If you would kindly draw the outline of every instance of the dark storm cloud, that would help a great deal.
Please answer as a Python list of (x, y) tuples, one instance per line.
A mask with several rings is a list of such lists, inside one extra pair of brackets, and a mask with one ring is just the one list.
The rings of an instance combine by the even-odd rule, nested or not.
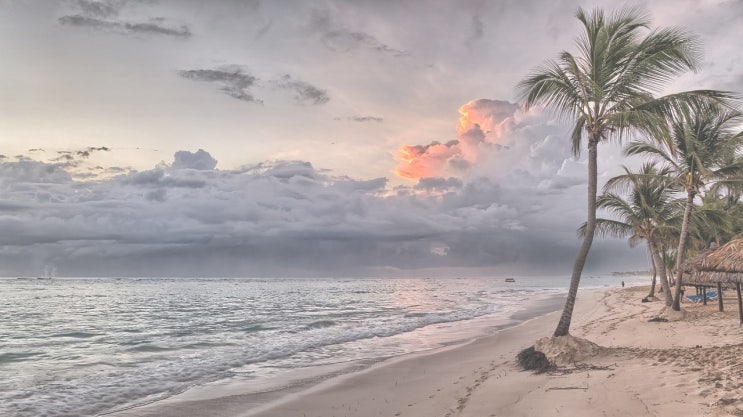
[(364, 32), (350, 30), (335, 22), (330, 13), (326, 10), (315, 10), (310, 19), (310, 28), (320, 33), (324, 45), (329, 49), (336, 52), (346, 52), (358, 49), (365, 49), (374, 51), (395, 57), (401, 57), (409, 54), (405, 51), (397, 49), (385, 44), (372, 35)]
[(220, 90), (226, 94), (238, 100), (255, 103), (262, 104), (262, 100), (255, 98), (250, 90), (256, 83), (258, 79), (241, 68), (232, 66), (219, 69), (199, 69), (178, 71), (179, 75), (190, 80), (214, 83), (220, 86)]
[(273, 82), (275, 86), (280, 89), (285, 89), (294, 92), (294, 98), (297, 103), (302, 104), (319, 105), (326, 104), (330, 99), (326, 91), (300, 80), (294, 79), (290, 74), (284, 74)]

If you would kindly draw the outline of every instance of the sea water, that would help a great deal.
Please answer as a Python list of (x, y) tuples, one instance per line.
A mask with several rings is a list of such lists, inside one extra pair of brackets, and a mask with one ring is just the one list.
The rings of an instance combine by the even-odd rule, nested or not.
[[(0, 279), (0, 395), (0, 416), (79, 416), (104, 414), (168, 398), (190, 389), (226, 380), (251, 382), (254, 388), (276, 375), (316, 366), (350, 363), (361, 366), (393, 356), (430, 349), (463, 340), (513, 322), (516, 314), (542, 300), (566, 294), (567, 277), (517, 277), (516, 283), (507, 283), (501, 278), (429, 278), (391, 279), (357, 278), (257, 279), (179, 278)], [(586, 277), (584, 287), (618, 286), (621, 277)], [(623, 278), (630, 284), (647, 278)]]

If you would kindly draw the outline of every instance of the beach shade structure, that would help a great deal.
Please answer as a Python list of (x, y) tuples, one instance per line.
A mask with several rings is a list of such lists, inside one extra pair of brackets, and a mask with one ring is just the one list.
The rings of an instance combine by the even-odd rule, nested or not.
[[(740, 321), (743, 325), (743, 300), (741, 296), (741, 285), (743, 281), (743, 239), (735, 239), (715, 249), (706, 251), (682, 264), (683, 280), (684, 284), (697, 285), (703, 288), (717, 286), (719, 295), (723, 286), (736, 288)], [(722, 309), (722, 297), (718, 297), (721, 311)]]
[[(684, 285), (690, 285), (695, 287), (697, 294), (693, 295), (687, 294), (684, 298), (695, 303), (702, 302), (705, 306), (710, 298), (708, 295), (707, 288), (717, 286), (716, 294), (722, 294), (722, 282), (715, 281), (708, 275), (701, 274), (702, 266), (702, 262), (708, 254), (714, 251), (714, 249), (708, 249), (693, 257), (687, 260), (681, 265), (682, 275), (682, 280)], [(718, 299), (719, 311), (724, 311), (723, 300), (721, 296)], [(734, 287), (734, 285), (727, 284), (727, 287)]]

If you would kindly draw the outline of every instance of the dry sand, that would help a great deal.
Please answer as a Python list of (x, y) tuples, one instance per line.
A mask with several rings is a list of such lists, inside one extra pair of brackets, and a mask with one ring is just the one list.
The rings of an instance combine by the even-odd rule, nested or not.
[(662, 302), (640, 303), (648, 288), (639, 288), (580, 292), (571, 330), (572, 335), (593, 341), (602, 348), (579, 364), (563, 367), (552, 373), (536, 375), (518, 370), (514, 360), (517, 353), (553, 331), (559, 316), (555, 312), (464, 345), (425, 354), (396, 358), (362, 372), (330, 379), (307, 391), (291, 395), (256, 409), (254, 397), (237, 395), (203, 401), (183, 402), (131, 410), (123, 415), (301, 417), (361, 417), (384, 416), (418, 417), (561, 416), (743, 416), (743, 329), (739, 326), (734, 291), (725, 299), (727, 312), (718, 313), (716, 301), (706, 305), (685, 303), (686, 319), (675, 322), (649, 322), (663, 307)]

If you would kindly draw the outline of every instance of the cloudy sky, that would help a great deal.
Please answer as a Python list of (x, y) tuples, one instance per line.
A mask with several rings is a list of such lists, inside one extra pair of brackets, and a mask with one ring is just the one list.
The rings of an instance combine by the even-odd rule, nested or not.
[[(229, 276), (535, 274), (568, 275), (579, 242), (574, 231), (585, 218), (585, 160), (570, 156), (567, 127), (540, 109), (521, 111), (513, 86), (533, 68), (564, 49), (572, 50), (579, 27), (574, 15), (577, 7), (616, 7), (616, 1), (457, 0), (259, 1), (74, 0), (57, 2), (1, 0), (0, 15), (0, 275), (118, 276)], [(743, 91), (743, 63), (738, 43), (743, 36), (743, 2), (736, 0), (663, 0), (646, 6), (656, 26), (680, 25), (697, 34), (705, 50), (703, 70), (677, 78), (668, 92), (701, 87)], [(644, 269), (648, 262), (642, 247), (630, 251), (622, 241), (596, 240), (588, 268), (594, 271)], [(612, 177), (626, 161), (617, 145), (600, 148), (600, 181)]]

